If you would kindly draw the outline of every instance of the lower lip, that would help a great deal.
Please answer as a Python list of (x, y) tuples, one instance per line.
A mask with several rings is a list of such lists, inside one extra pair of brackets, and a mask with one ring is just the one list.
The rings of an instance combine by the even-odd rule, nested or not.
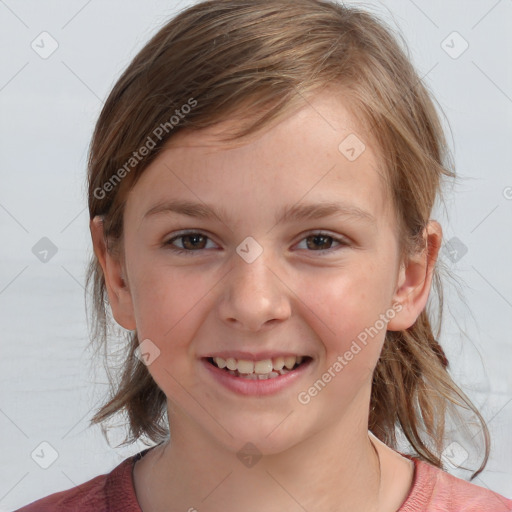
[(241, 377), (237, 377), (221, 369), (210, 363), (206, 359), (202, 359), (201, 362), (214, 378), (215, 380), (228, 389), (236, 393), (247, 396), (267, 396), (276, 394), (285, 388), (290, 386), (308, 371), (313, 360), (310, 359), (300, 365), (296, 369), (278, 377), (261, 380), (252, 380)]

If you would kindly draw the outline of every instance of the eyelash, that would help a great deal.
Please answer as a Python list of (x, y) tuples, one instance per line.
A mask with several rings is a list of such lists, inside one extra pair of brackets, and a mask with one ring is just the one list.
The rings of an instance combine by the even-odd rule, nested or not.
[[(204, 237), (208, 240), (212, 240), (208, 236), (198, 231), (188, 231), (186, 232), (182, 232), (172, 237), (162, 244), (162, 246), (171, 250), (176, 254), (184, 254), (191, 255), (194, 253), (199, 253), (205, 250), (205, 249), (192, 250), (182, 249), (172, 245), (172, 242), (181, 238), (192, 235), (199, 235)], [(346, 239), (342, 238), (337, 238), (323, 231), (315, 231), (308, 234), (300, 240), (301, 242), (311, 237), (323, 237), (331, 239), (340, 245), (336, 248), (313, 250), (307, 252), (317, 252), (322, 256), (327, 253), (331, 253), (349, 245)]]

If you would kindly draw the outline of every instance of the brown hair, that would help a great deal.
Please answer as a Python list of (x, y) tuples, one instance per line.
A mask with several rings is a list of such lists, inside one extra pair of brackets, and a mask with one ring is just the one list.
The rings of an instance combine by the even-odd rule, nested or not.
[[(422, 234), (441, 189), (442, 177), (455, 177), (439, 117), (430, 96), (389, 27), (368, 12), (323, 0), (208, 0), (184, 10), (160, 29), (136, 56), (114, 86), (102, 110), (93, 135), (89, 157), (88, 190), (90, 219), (102, 215), (108, 250), (122, 254), (123, 214), (126, 195), (165, 143), (179, 130), (205, 128), (243, 113), (245, 121), (239, 131), (226, 139), (232, 140), (255, 132), (290, 111), (305, 94), (329, 86), (342, 90), (386, 155), (386, 172), (399, 228), (402, 257), (424, 246)], [(448, 410), (456, 405), (477, 415), (485, 438), (485, 459), (473, 478), (485, 468), (489, 453), (489, 433), (483, 417), (447, 372), (448, 361), (438, 342), (444, 303), (437, 262), (432, 283), (438, 298), (438, 325), (434, 335), (427, 307), (410, 328), (399, 332), (388, 331), (373, 377), (369, 429), (392, 449), (397, 446), (396, 428), (400, 428), (418, 457), (442, 469), (442, 454)], [(136, 331), (126, 335), (120, 374), (113, 379), (106, 365), (112, 394), (90, 422), (100, 424), (121, 411), (128, 415), (129, 433), (125, 445), (145, 436), (157, 443), (170, 435), (165, 420), (167, 398), (152, 378), (146, 366), (134, 354), (139, 342)], [(93, 254), (87, 273), (87, 290), (92, 283), (93, 315), (91, 341), (107, 353), (109, 303), (101, 266)], [(137, 150), (145, 146), (152, 149), (142, 158)]]

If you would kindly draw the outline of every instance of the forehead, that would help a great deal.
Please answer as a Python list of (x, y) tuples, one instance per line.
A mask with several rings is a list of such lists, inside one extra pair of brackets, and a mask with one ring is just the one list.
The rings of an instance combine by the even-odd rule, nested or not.
[(139, 217), (157, 202), (186, 197), (201, 202), (220, 205), (225, 212), (232, 208), (234, 215), (240, 215), (240, 207), (249, 212), (252, 206), (265, 205), (265, 208), (277, 210), (278, 206), (300, 202), (333, 201), (337, 199), (368, 211), (378, 219), (388, 214), (389, 200), (386, 193), (385, 174), (379, 149), (347, 102), (334, 94), (318, 94), (304, 100), (301, 107), (269, 127), (236, 141), (224, 142), (220, 140), (238, 126), (240, 121), (236, 119), (228, 120), (205, 129), (179, 132), (171, 138), (157, 158), (145, 171), (135, 187), (139, 193), (133, 190), (128, 202), (131, 210), (136, 210)]

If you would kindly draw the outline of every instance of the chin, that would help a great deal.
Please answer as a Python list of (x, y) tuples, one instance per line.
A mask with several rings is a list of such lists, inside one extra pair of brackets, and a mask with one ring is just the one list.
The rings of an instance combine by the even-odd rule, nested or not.
[(242, 455), (244, 451), (254, 451), (259, 455), (275, 455), (286, 451), (293, 447), (307, 436), (305, 432), (301, 432), (291, 424), (284, 425), (290, 418), (285, 419), (287, 415), (280, 415), (278, 416), (270, 416), (264, 421), (257, 417), (253, 418), (246, 417), (245, 420), (229, 424), (225, 423), (225, 428), (231, 433), (233, 437), (226, 435), (221, 442), (231, 451), (238, 455)]

